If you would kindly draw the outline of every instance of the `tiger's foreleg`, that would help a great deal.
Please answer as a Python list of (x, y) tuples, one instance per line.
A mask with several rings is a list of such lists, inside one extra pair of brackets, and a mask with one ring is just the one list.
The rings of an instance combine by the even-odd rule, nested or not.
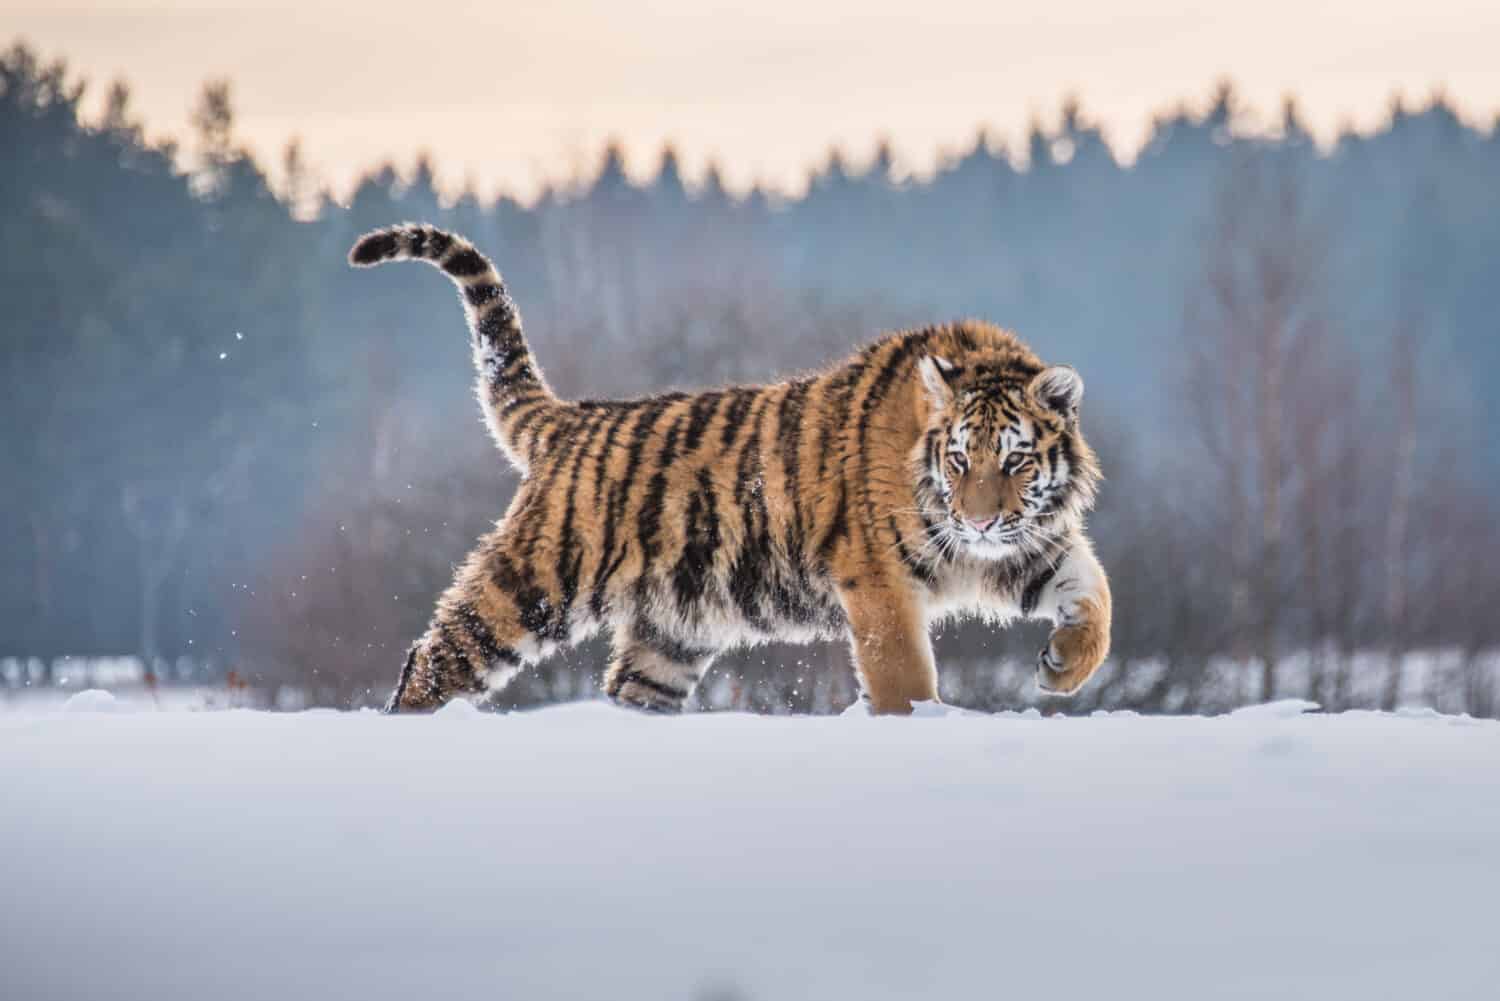
[(906, 588), (877, 581), (863, 582), (849, 577), (838, 593), (848, 619), (851, 647), (863, 694), (875, 714), (910, 714), (913, 702), (938, 700), (937, 677), (926, 621), (916, 597)]
[(1054, 626), (1048, 642), (1039, 655), (1036, 675), (1038, 687), (1050, 695), (1074, 695), (1101, 666), (1109, 652), (1112, 609), (1109, 581), (1088, 540), (1080, 536), (1074, 542), (1051, 577), (1031, 600), (1035, 606), (1023, 597), (1023, 611), (1027, 614), (1051, 620)]

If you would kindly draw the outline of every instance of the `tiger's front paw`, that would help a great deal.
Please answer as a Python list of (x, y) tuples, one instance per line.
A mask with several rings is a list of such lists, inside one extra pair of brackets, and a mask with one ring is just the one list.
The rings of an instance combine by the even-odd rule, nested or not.
[(1066, 623), (1053, 631), (1046, 646), (1039, 655), (1036, 676), (1038, 687), (1046, 694), (1068, 696), (1075, 694), (1094, 674), (1106, 658), (1109, 647), (1109, 615), (1093, 599), (1084, 599)]

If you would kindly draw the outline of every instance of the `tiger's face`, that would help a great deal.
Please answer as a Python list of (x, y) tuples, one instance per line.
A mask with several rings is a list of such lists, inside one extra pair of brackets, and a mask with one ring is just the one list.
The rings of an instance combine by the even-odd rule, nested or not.
[(921, 445), (921, 485), (940, 502), (942, 518), (938, 530), (945, 543), (984, 558), (1000, 559), (1020, 549), (1038, 549), (1082, 515), (1092, 501), (1097, 473), (1092, 455), (1078, 432), (1078, 411), (1084, 384), (1075, 369), (1055, 365), (1028, 377), (1005, 367), (986, 367), (982, 362), (961, 367), (933, 355), (922, 360), (921, 370), (929, 412), (927, 430)]

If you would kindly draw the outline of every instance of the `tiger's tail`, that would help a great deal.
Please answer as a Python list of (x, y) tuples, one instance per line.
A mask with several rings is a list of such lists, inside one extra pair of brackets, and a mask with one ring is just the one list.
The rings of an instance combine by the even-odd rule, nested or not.
[(465, 238), (428, 225), (409, 223), (369, 232), (357, 240), (349, 254), (349, 263), (356, 267), (372, 267), (389, 261), (423, 260), (445, 272), (458, 288), (469, 325), (477, 382), (476, 391), (491, 435), (510, 460), (524, 473), (541, 430), (563, 405), (552, 392), (533, 359), (522, 328), (521, 316), (494, 265)]

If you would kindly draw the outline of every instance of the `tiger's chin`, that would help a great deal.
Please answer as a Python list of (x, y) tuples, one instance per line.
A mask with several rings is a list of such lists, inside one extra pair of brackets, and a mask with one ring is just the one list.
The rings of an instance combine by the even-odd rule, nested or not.
[(995, 562), (1015, 559), (1045, 553), (1056, 538), (1056, 530), (1050, 526), (1046, 528), (1030, 527), (1024, 531), (1018, 530), (1006, 533), (987, 533), (982, 536), (970, 534), (961, 538), (964, 552), (974, 559), (981, 561)]
[(983, 561), (1000, 561), (1012, 559), (1028, 551), (1021, 536), (1004, 538), (994, 538), (988, 537), (965, 540), (964, 546), (965, 552), (973, 558)]

